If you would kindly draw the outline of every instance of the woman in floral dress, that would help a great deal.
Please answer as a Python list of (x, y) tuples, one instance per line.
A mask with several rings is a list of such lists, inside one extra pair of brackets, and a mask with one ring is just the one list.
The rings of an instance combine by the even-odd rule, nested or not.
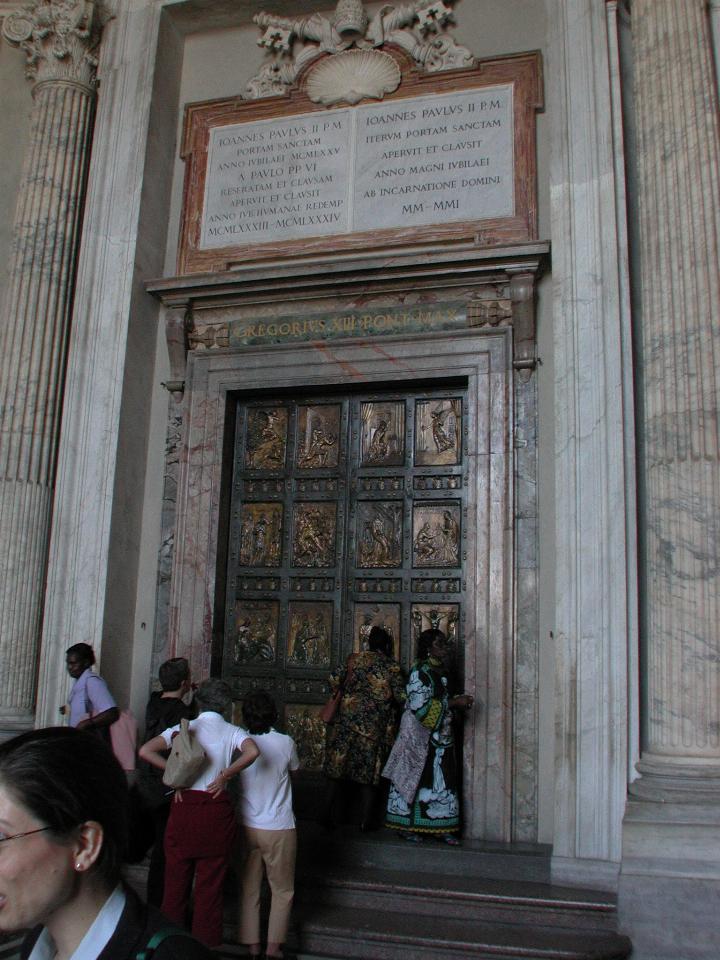
[(324, 821), (334, 823), (340, 782), (349, 779), (361, 788), (361, 829), (372, 829), (372, 815), (381, 773), (395, 735), (397, 707), (405, 701), (404, 682), (399, 665), (392, 655), (392, 638), (383, 628), (374, 625), (368, 636), (369, 650), (350, 655), (344, 670), (331, 674), (330, 685), (333, 693), (342, 685), (343, 694), (336, 716), (327, 731), (324, 771), (329, 780)]
[[(388, 802), (386, 825), (403, 833), (407, 839), (419, 840), (423, 835), (435, 835), (453, 845), (460, 843), (456, 836), (460, 829), (460, 807), (452, 716), (453, 708), (470, 708), (474, 699), (469, 695), (449, 696), (447, 675), (450, 657), (450, 645), (444, 633), (437, 629), (427, 629), (420, 634), (416, 661), (412, 668), (407, 688), (406, 712), (413, 715), (404, 717), (400, 733), (389, 766), (393, 768)], [(423, 764), (422, 753), (416, 770), (415, 785), (408, 794), (408, 784), (413, 782), (412, 763), (407, 763), (408, 758), (402, 756), (404, 742), (409, 754), (412, 744), (416, 756), (418, 741), (427, 743)]]

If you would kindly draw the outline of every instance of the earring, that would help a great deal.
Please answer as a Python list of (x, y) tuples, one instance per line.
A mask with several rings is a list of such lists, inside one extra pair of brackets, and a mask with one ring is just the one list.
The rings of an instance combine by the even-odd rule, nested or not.
[(75, 865), (75, 870), (79, 872), (81, 872), (83, 868), (81, 863), (79, 862), (78, 861)]

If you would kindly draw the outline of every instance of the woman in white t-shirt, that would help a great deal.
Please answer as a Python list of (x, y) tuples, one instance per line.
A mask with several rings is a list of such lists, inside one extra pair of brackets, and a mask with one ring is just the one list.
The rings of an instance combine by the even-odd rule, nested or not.
[[(165, 834), (164, 846), (166, 865), (162, 911), (168, 919), (180, 924), (185, 923), (193, 891), (192, 934), (212, 949), (222, 944), (223, 887), (236, 834), (236, 823), (232, 805), (225, 788), (228, 781), (255, 761), (259, 754), (257, 746), (244, 730), (225, 721), (222, 715), (232, 703), (232, 690), (224, 680), (211, 678), (200, 684), (195, 696), (200, 712), (197, 718), (189, 723), (190, 729), (205, 751), (207, 762), (196, 781), (187, 789), (176, 791)], [(162, 770), (165, 766), (167, 751), (178, 728), (177, 724), (142, 745), (140, 757)]]
[(261, 752), (256, 762), (241, 773), (241, 797), (239, 803), (239, 818), (244, 827), (246, 856), (241, 874), (239, 941), (248, 945), (251, 956), (261, 956), (260, 917), (260, 894), (264, 865), (272, 895), (267, 938), (266, 957), (282, 958), (282, 945), (286, 938), (294, 892), (296, 845), (295, 819), (293, 814), (290, 772), (298, 769), (299, 763), (294, 742), (289, 736), (277, 732), (272, 725), (277, 721), (277, 709), (271, 695), (261, 690), (245, 698), (242, 710), (244, 724)]

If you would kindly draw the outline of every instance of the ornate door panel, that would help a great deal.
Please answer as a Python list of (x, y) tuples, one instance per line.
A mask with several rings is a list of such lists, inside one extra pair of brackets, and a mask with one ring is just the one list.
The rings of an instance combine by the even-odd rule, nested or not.
[(278, 698), (288, 729), (300, 743), (306, 769), (321, 766), (324, 728), (316, 713), (327, 695), (326, 680), (331, 667), (362, 647), (373, 624), (383, 625), (393, 636), (396, 654), (406, 669), (412, 661), (417, 633), (435, 625), (456, 640), (458, 652), (462, 651), (466, 501), (466, 421), (463, 389), (392, 392), (388, 391), (259, 401), (238, 401), (231, 505), (222, 675), (231, 681), (239, 700), (249, 690), (265, 686)]

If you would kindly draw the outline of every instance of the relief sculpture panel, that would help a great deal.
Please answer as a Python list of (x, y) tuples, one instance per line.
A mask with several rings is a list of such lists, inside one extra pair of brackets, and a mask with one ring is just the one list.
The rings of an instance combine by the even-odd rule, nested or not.
[(460, 563), (460, 505), (451, 503), (431, 504), (414, 505), (413, 516), (413, 566), (418, 567), (457, 567)]
[(296, 666), (326, 667), (330, 665), (330, 654), (332, 630), (332, 617), (333, 605), (329, 602), (310, 603), (302, 602), (290, 602), (288, 610), (288, 625), (287, 663)]
[(462, 399), (420, 400), (416, 402), (416, 422), (415, 463), (420, 466), (455, 465), (460, 463), (461, 453), (462, 419)]
[(246, 466), (252, 469), (275, 470), (283, 469), (286, 457), (288, 424), (288, 410), (283, 407), (273, 407), (271, 408), (251, 408), (248, 412), (248, 419), (245, 454)]
[(293, 562), (296, 567), (331, 567), (335, 565), (336, 545), (336, 514), (337, 508), (335, 503), (305, 502), (295, 504), (293, 538)]
[(318, 715), (322, 705), (294, 704), (287, 704), (285, 714), (285, 725), (287, 734), (291, 736), (296, 743), (301, 769), (311, 771), (320, 771), (323, 767), (326, 728), (324, 723)]
[(411, 610), (411, 618), (413, 638), (415, 642), (425, 629), (439, 629), (453, 642), (458, 641), (459, 625), (459, 605), (455, 604), (413, 604)]
[(236, 628), (234, 644), (234, 659), (237, 664), (258, 663), (269, 663), (275, 660), (278, 633), (279, 605), (278, 601), (256, 601), (244, 600), (236, 604)]
[(245, 567), (275, 567), (280, 565), (283, 509), (282, 504), (269, 502), (267, 503), (248, 503), (243, 505), (241, 513), (241, 521), (239, 565)]
[(298, 408), (298, 436), (296, 458), (297, 466), (302, 469), (336, 468), (339, 461), (339, 444), (341, 408), (339, 404), (326, 405), (303, 405)]
[(403, 506), (401, 502), (391, 501), (359, 501), (358, 506), (358, 547), (357, 566), (364, 568), (400, 567), (402, 555), (402, 522)]
[(361, 466), (390, 466), (403, 464), (405, 451), (405, 404), (401, 402), (366, 402), (361, 404)]

